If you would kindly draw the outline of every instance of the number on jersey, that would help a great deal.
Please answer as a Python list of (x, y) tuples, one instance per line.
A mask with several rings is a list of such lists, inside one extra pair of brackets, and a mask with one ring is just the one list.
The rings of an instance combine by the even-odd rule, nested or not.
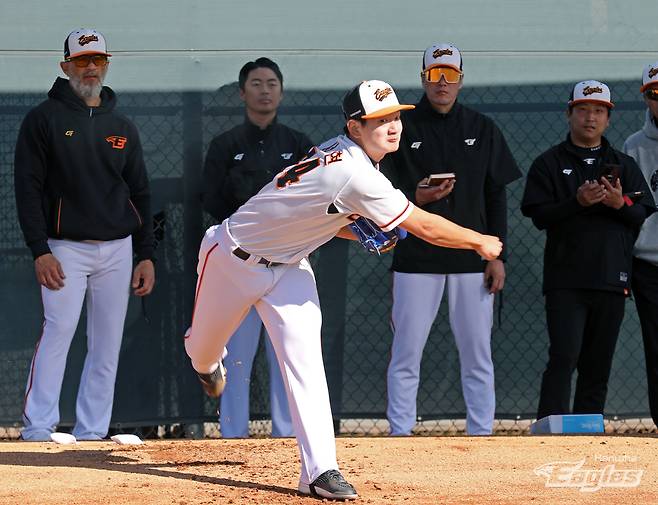
[(320, 159), (316, 157), (317, 158), (312, 158), (286, 168), (276, 179), (276, 188), (282, 189), (292, 184), (294, 184), (300, 181), (301, 176), (317, 168), (320, 164)]

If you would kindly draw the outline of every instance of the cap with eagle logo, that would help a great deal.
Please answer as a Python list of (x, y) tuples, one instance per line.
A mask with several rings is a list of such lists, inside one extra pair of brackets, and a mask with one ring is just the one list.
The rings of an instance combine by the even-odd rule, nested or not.
[(392, 87), (387, 82), (376, 80), (371, 80), (367, 81), (363, 81), (346, 94), (343, 100), (342, 108), (346, 119), (370, 119), (379, 118), (400, 110), (414, 109), (415, 105), (404, 105), (400, 104)]
[(105, 38), (101, 33), (95, 30), (91, 29), (80, 28), (71, 32), (66, 38), (64, 44), (64, 58), (67, 60), (84, 55), (98, 54), (112, 56), (107, 51)]
[(609, 108), (613, 108), (614, 104), (611, 100), (611, 95), (609, 87), (604, 83), (594, 80), (580, 81), (573, 87), (568, 104), (571, 107), (579, 103), (598, 103), (604, 105)]
[(658, 62), (656, 62), (647, 66), (646, 66), (643, 72), (642, 85), (639, 92), (644, 93), (649, 87), (658, 87)]
[(461, 54), (458, 48), (452, 44), (444, 43), (433, 45), (427, 48), (424, 53), (422, 70), (426, 70), (433, 67), (449, 67), (461, 72), (462, 70), (462, 59)]

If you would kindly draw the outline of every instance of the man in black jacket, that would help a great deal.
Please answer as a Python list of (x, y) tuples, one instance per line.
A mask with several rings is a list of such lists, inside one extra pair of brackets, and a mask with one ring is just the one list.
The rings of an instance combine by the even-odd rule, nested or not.
[[(451, 44), (439, 44), (428, 47), (424, 53), (421, 77), (425, 93), (415, 109), (403, 112), (402, 119), (404, 127), (398, 151), (383, 159), (382, 170), (409, 199), (424, 210), (440, 215), (465, 227), (500, 237), (504, 245), (502, 257), (505, 258), (507, 223), (506, 185), (522, 176), (502, 134), (489, 118), (458, 103), (457, 98), (463, 82), (462, 59), (459, 50)], [(445, 290), (448, 296), (451, 327), (459, 353), (463, 394), (467, 410), (466, 431), (472, 435), (486, 435), (492, 432), (495, 408), (494, 372), (490, 344), (493, 319), (493, 297), (504, 285), (505, 271), (503, 259), (484, 261), (473, 251), (451, 249), (435, 246), (410, 235), (395, 246), (393, 262), (393, 317), (394, 337), (387, 377), (388, 395), (387, 415), (392, 435), (408, 435), (416, 423), (416, 402), (422, 353)], [(438, 185), (427, 187), (428, 175), (437, 173), (454, 174)]]
[[(79, 29), (68, 34), (64, 46), (64, 61), (59, 65), (69, 79), (57, 78), (46, 100), (28, 113), (20, 129), (15, 154), (15, 194), (20, 224), (34, 259), (36, 277), (41, 286), (45, 322), (31, 365), (24, 402), (22, 440), (48, 440), (59, 421), (59, 398), (68, 352), (86, 295), (87, 301), (87, 354), (78, 392), (73, 434), (77, 439), (94, 440), (106, 437), (111, 416), (115, 380), (130, 286), (139, 297), (149, 294), (154, 285), (153, 238), (149, 188), (138, 131), (127, 118), (115, 112), (116, 96), (110, 88), (102, 86), (109, 64), (104, 36), (95, 30)], [(133, 250), (137, 263), (133, 272)]]
[(633, 243), (645, 218), (655, 211), (655, 204), (642, 173), (632, 158), (612, 148), (604, 136), (613, 106), (608, 86), (598, 81), (582, 81), (574, 86), (568, 104), (569, 133), (566, 140), (540, 155), (533, 163), (529, 171), (521, 209), (524, 215), (530, 217), (537, 228), (546, 231), (543, 287), (550, 344), (548, 363), (543, 375), (537, 418), (570, 412), (571, 377), (575, 369), (578, 373), (573, 408), (574, 413), (603, 413), (613, 355), (624, 312), (625, 299), (630, 286)]
[[(283, 76), (277, 64), (268, 58), (261, 57), (244, 65), (240, 71), (238, 84), (241, 98), (244, 102), (246, 115), (244, 123), (213, 138), (207, 154), (204, 169), (204, 209), (220, 223), (234, 212), (284, 168), (298, 162), (313, 145), (307, 136), (278, 122), (277, 111), (283, 95)], [(263, 327), (256, 310), (252, 308), (229, 342), (224, 363), (229, 380), (220, 400), (220, 428), (223, 438), (245, 438), (249, 436), (249, 395), (251, 371)], [(272, 421), (272, 435), (276, 437), (293, 437), (292, 426), (285, 389), (270, 339), (266, 337), (265, 345), (270, 371), (270, 401)]]

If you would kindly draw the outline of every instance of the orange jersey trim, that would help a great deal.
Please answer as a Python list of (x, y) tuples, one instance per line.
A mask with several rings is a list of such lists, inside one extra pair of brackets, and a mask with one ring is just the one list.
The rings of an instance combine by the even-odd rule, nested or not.
[(393, 219), (386, 224), (381, 226), (382, 229), (386, 228), (391, 225), (391, 224), (397, 220), (406, 212), (410, 205), (410, 203), (411, 202), (407, 201), (407, 204), (404, 210), (400, 213)]
[(42, 340), (46, 322), (45, 323), (45, 319), (42, 326), (42, 331), (40, 336), (36, 343), (32, 363), (30, 369), (30, 378), (27, 390), (25, 394), (22, 412), (23, 415), (29, 422), (30, 420), (25, 411), (28, 397), (31, 391), (33, 385), (35, 364), (37, 355), (41, 340)]
[(204, 275), (208, 260), (212, 252), (218, 247), (219, 243), (217, 243), (210, 249), (206, 255), (201, 273), (199, 277), (195, 294), (194, 305), (193, 314), (192, 312), (192, 317), (189, 334), (184, 336), (184, 340), (190, 337), (192, 332), (190, 331), (193, 326), (194, 318), (196, 311), (197, 306), (197, 302), (203, 280)]

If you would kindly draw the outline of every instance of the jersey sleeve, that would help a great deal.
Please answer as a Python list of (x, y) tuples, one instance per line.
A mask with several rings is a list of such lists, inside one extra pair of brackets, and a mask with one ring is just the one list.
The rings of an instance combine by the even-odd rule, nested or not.
[(338, 194), (334, 204), (339, 211), (345, 213), (353, 213), (372, 219), (383, 231), (390, 231), (404, 221), (412, 213), (413, 205), (400, 190), (395, 189), (385, 176), (374, 169), (359, 171), (352, 176)]

